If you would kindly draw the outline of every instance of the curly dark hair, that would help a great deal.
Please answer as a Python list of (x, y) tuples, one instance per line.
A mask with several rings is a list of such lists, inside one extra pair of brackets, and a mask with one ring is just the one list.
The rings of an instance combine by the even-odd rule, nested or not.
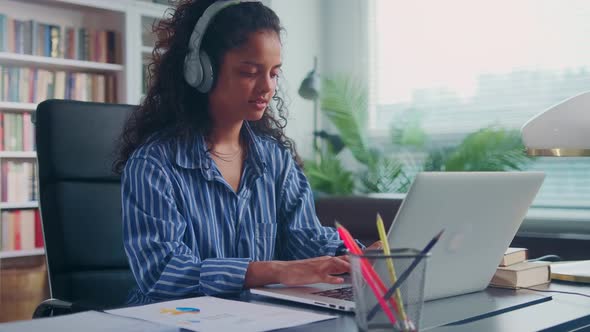
[[(189, 49), (188, 44), (195, 25), (204, 12), (216, 0), (185, 0), (178, 2), (175, 9), (170, 9), (165, 18), (154, 24), (152, 31), (158, 37), (148, 68), (148, 76), (149, 88), (143, 101), (126, 122), (118, 143), (113, 169), (116, 173), (120, 174), (133, 151), (146, 141), (153, 133), (159, 133), (168, 138), (181, 137), (196, 132), (207, 135), (211, 129), (212, 121), (208, 112), (208, 94), (201, 93), (186, 83), (184, 76), (184, 60)], [(280, 37), (283, 30), (278, 17), (271, 9), (258, 2), (245, 2), (225, 8), (217, 14), (209, 24), (200, 48), (207, 52), (214, 68), (218, 68), (225, 53), (241, 46), (247, 41), (250, 34), (262, 30), (274, 31)], [(284, 129), (287, 123), (287, 112), (284, 100), (280, 95), (278, 87), (273, 97), (274, 106), (269, 105), (260, 120), (249, 123), (256, 134), (270, 136), (290, 152), (300, 166), (301, 161), (296, 151), (294, 142), (285, 136)]]

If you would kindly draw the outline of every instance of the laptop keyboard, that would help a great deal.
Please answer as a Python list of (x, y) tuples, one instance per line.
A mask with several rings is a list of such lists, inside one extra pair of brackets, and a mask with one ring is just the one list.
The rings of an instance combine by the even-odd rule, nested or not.
[(311, 294), (317, 295), (344, 300), (351, 301), (353, 301), (353, 292), (352, 287), (342, 287), (344, 288), (339, 288), (322, 291), (313, 293)]

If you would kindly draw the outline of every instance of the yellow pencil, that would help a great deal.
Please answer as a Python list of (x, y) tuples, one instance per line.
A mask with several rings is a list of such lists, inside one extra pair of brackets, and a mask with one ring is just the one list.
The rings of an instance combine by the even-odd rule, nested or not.
[[(390, 255), (391, 253), (386, 234), (384, 225), (380, 214), (377, 214), (377, 222), (376, 222), (379, 235), (381, 241), (383, 246), (383, 251), (385, 255)], [(398, 287), (396, 291), (396, 298), (400, 311), (400, 315), (403, 322), (407, 322), (407, 317), (405, 312), (402, 298)], [(390, 275), (390, 277), (392, 284), (396, 282), (397, 279), (392, 259), (387, 259), (387, 264)]]

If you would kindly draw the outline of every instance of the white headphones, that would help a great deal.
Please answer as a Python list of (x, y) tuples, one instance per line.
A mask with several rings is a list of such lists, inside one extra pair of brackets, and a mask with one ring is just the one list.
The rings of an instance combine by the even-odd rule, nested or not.
[(200, 50), (202, 39), (211, 20), (216, 14), (227, 7), (244, 2), (260, 2), (252, 0), (219, 0), (210, 5), (199, 19), (196, 24), (190, 38), (189, 45), (189, 51), (185, 57), (184, 68), (184, 76), (187, 83), (202, 93), (208, 93), (212, 87), (214, 80), (214, 73), (210, 58), (205, 51)]

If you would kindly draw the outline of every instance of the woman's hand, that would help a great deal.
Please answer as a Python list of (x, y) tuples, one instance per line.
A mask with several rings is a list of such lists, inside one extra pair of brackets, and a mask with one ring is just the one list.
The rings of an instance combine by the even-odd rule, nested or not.
[(344, 278), (332, 275), (346, 273), (350, 272), (350, 265), (347, 261), (331, 256), (323, 256), (314, 258), (300, 260), (279, 262), (283, 265), (279, 270), (279, 282), (288, 286), (292, 286), (315, 283), (324, 283), (339, 284), (344, 282)]
[[(365, 249), (370, 250), (381, 250), (383, 247), (383, 245), (381, 241), (376, 241), (370, 246)], [(337, 256), (337, 258), (343, 260), (347, 262), (349, 262), (349, 256), (347, 255), (340, 255), (342, 256)]]
[(373, 249), (383, 249), (383, 245), (382, 241), (377, 241), (375, 242), (370, 246), (366, 248), (370, 250)]
[[(350, 272), (350, 265), (347, 255), (334, 257), (330, 256), (325, 256), (307, 259), (291, 261), (272, 261), (252, 262), (249, 266), (245, 278), (245, 287), (248, 288), (261, 286), (274, 283), (281, 283), (288, 286), (292, 286), (323, 282), (326, 283), (339, 284), (344, 282), (343, 278), (336, 275)], [(378, 240), (366, 249), (382, 249), (382, 243)]]

